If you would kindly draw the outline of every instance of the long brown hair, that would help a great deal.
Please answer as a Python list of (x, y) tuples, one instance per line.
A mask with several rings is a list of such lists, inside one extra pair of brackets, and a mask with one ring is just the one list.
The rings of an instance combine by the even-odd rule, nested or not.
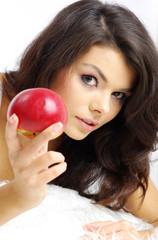
[[(116, 210), (124, 207), (129, 196), (140, 187), (143, 191), (142, 200), (145, 195), (148, 186), (149, 166), (149, 154), (154, 148), (157, 140), (158, 122), (158, 60), (156, 49), (149, 35), (144, 27), (135, 15), (127, 9), (118, 5), (112, 4), (104, 4), (97, 0), (82, 0), (74, 3), (63, 9), (50, 24), (33, 42), (26, 50), (21, 60), (18, 70), (7, 73), (7, 80), (4, 84), (4, 90), (7, 97), (12, 99), (11, 92), (17, 93), (27, 88), (40, 87), (45, 87), (49, 88), (56, 75), (60, 70), (69, 66), (90, 49), (92, 46), (97, 44), (106, 46), (109, 45), (115, 49), (121, 50), (128, 62), (135, 70), (137, 74), (136, 85), (133, 94), (127, 101), (118, 115), (113, 120), (91, 134), (83, 140), (77, 141), (71, 139), (67, 137), (64, 143), (60, 146), (59, 150), (65, 155), (68, 163), (68, 168), (66, 172), (52, 182), (52, 183), (77, 190), (81, 195), (92, 199), (99, 203)], [(88, 190), (94, 183), (98, 183), (97, 188), (92, 192)]]

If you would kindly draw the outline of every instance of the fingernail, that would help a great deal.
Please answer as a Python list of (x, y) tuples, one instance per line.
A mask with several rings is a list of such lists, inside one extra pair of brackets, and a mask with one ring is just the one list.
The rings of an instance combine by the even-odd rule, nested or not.
[(63, 126), (61, 122), (59, 122), (52, 125), (52, 132), (54, 133), (58, 133), (62, 130)]
[(16, 118), (17, 118), (16, 114), (14, 113), (9, 119), (9, 121), (12, 125), (14, 123)]

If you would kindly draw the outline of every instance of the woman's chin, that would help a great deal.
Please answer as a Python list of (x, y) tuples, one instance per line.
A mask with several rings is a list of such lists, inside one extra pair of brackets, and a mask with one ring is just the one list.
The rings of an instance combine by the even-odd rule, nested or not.
[(78, 141), (85, 139), (85, 138), (89, 135), (81, 132), (77, 132), (79, 133), (65, 131), (65, 134), (72, 139)]

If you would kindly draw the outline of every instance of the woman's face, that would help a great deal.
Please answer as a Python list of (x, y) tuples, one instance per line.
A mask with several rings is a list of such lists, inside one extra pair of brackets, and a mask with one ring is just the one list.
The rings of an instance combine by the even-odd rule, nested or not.
[(133, 69), (128, 65), (124, 56), (122, 53), (109, 47), (94, 46), (73, 65), (68, 69), (63, 70), (58, 74), (55, 82), (52, 86), (52, 90), (56, 91), (61, 96), (65, 103), (68, 111), (68, 121), (65, 133), (70, 137), (76, 140), (84, 139), (89, 134), (113, 119), (120, 111), (125, 101), (132, 93), (132, 89), (134, 85), (135, 73)]

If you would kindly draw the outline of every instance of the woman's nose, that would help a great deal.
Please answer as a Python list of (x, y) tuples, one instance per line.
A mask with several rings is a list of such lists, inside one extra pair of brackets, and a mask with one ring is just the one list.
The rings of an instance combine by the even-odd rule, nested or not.
[(91, 111), (95, 111), (102, 114), (107, 113), (110, 111), (110, 102), (111, 94), (107, 94), (97, 97), (94, 98), (90, 105), (90, 109)]

